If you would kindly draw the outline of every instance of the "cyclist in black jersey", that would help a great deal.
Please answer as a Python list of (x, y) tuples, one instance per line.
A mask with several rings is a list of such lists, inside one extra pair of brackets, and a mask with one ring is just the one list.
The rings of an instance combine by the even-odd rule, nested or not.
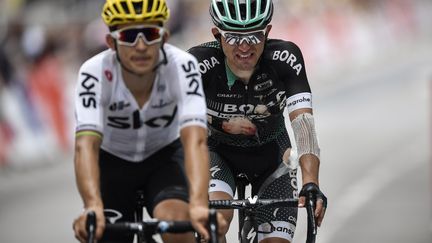
[[(215, 27), (211, 29), (216, 41), (202, 44), (194, 47), (189, 50), (198, 60), (207, 102), (207, 118), (209, 129), (208, 142), (211, 162), (210, 199), (233, 199), (236, 187), (236, 175), (245, 174), (252, 186), (252, 193), (263, 198), (274, 198), (299, 197), (299, 207), (304, 206), (306, 193), (313, 193), (317, 204), (315, 214), (319, 226), (322, 222), (327, 204), (327, 199), (319, 188), (319, 180), (320, 150), (318, 146), (312, 109), (312, 97), (306, 74), (302, 53), (297, 45), (289, 41), (268, 39), (268, 35), (272, 27), (270, 23), (273, 12), (272, 0), (212, 0), (210, 6), (210, 14)], [(297, 210), (285, 208), (277, 210), (261, 210), (259, 214), (257, 238), (259, 242), (291, 242), (295, 231), (297, 215)], [(296, 173), (295, 156), (290, 156), (291, 143), (286, 127), (283, 112), (287, 108), (297, 147), (298, 160), (301, 168), (303, 185), (298, 195)], [(224, 210), (223, 214), (229, 223), (232, 219), (233, 212)]]
[[(105, 219), (117, 219), (117, 221), (134, 221), (136, 202), (136, 191), (143, 191), (145, 206), (150, 216), (163, 220), (190, 220), (195, 229), (206, 238), (210, 238), (206, 226), (209, 214), (208, 201), (209, 165), (208, 161), (206, 107), (197, 60), (192, 55), (165, 42), (168, 36), (164, 25), (170, 15), (165, 0), (107, 0), (104, 5), (102, 16), (110, 31), (106, 38), (109, 49), (91, 58), (81, 66), (76, 87), (75, 100), (76, 129), (75, 158), (76, 182), (84, 204), (84, 211), (74, 222), (73, 226), (76, 238), (82, 242), (86, 242), (87, 234), (85, 227), (87, 211), (95, 211), (97, 222), (96, 237), (99, 242), (133, 242), (133, 235), (124, 235), (104, 233)], [(162, 234), (163, 242), (195, 242), (193, 233), (185, 234)]]

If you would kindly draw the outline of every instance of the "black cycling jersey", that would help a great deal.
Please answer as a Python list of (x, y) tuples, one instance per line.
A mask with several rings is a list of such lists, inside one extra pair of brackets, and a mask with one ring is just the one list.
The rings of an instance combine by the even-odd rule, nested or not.
[[(311, 92), (306, 75), (302, 53), (294, 43), (280, 40), (271, 39), (266, 42), (266, 46), (253, 74), (246, 86), (241, 80), (229, 81), (230, 71), (226, 69), (225, 56), (218, 42), (208, 42), (190, 49), (189, 52), (198, 59), (200, 71), (202, 75), (208, 110), (208, 121), (210, 137), (220, 143), (244, 147), (261, 145), (273, 140), (279, 135), (286, 130), (283, 116), (283, 112), (286, 106), (289, 112), (298, 108), (311, 107)], [(224, 122), (237, 118), (244, 118), (252, 122), (257, 127), (249, 134), (230, 134), (224, 126)]]

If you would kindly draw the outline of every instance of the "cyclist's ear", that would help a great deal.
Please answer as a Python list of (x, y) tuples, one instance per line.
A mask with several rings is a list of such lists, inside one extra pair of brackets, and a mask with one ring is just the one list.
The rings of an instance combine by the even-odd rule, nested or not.
[(108, 33), (105, 37), (105, 40), (107, 45), (110, 49), (114, 50), (118, 49), (116, 47), (116, 40), (109, 34)]
[(162, 44), (166, 43), (170, 36), (170, 32), (168, 31), (169, 30), (165, 31), (163, 36), (162, 43)]
[(216, 40), (220, 42), (221, 38), (221, 35), (217, 28), (213, 28), (211, 29), (213, 36), (214, 36)]
[(266, 30), (266, 32), (265, 36), (266, 34), (266, 39), (267, 39), (270, 32), (272, 28), (272, 25), (267, 25)]

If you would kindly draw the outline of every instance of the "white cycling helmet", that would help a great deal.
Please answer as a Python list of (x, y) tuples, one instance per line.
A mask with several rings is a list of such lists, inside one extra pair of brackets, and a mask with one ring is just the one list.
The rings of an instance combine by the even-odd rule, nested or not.
[(261, 29), (268, 25), (272, 19), (273, 11), (273, 5), (272, 0), (211, 0), (210, 13), (213, 23), (219, 28), (223, 30), (242, 31)]

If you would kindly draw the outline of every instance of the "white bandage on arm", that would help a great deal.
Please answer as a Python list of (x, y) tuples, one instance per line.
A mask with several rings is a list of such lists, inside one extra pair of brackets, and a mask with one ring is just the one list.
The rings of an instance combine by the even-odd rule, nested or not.
[(308, 113), (304, 113), (297, 116), (291, 123), (297, 147), (298, 158), (305, 154), (312, 154), (320, 158), (320, 147), (319, 149), (315, 128), (314, 119), (312, 114)]

